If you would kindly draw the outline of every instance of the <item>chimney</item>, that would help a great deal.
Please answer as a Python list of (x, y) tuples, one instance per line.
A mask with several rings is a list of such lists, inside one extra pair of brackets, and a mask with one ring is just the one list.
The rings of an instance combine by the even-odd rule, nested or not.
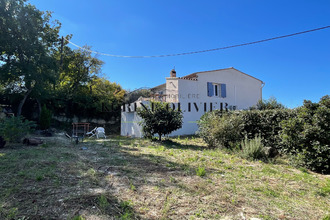
[(171, 77), (175, 78), (176, 76), (176, 72), (173, 68), (170, 73), (170, 77)]

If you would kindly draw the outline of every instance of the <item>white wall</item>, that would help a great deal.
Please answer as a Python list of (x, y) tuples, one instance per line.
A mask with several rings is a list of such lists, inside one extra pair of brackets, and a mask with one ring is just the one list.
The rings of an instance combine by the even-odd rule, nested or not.
[[(223, 107), (237, 106), (237, 109), (246, 109), (256, 104), (262, 97), (262, 82), (233, 68), (220, 70), (197, 73), (197, 81), (177, 78), (166, 78), (166, 86), (167, 102), (176, 103), (176, 109), (179, 102), (183, 113), (183, 124), (182, 128), (170, 134), (171, 136), (195, 134), (198, 129), (196, 121), (205, 113), (204, 108), (204, 103), (206, 103), (206, 111), (210, 111), (212, 104), (212, 110), (220, 109), (221, 102)], [(141, 128), (136, 121), (142, 120), (134, 113), (122, 112), (122, 122), (121, 135), (126, 135), (142, 137)], [(226, 98), (216, 97), (209, 97), (207, 94), (207, 82), (226, 84)], [(196, 109), (194, 103), (198, 106), (198, 112)], [(190, 112), (188, 108), (190, 102)]]
[(142, 128), (139, 124), (139, 123), (142, 119), (138, 116), (136, 112), (122, 112), (121, 115), (121, 136), (141, 137), (143, 136), (142, 132)]

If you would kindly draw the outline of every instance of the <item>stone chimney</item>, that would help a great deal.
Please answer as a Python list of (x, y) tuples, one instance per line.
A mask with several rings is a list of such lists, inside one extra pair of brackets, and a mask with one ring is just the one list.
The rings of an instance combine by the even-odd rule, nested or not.
[(170, 73), (170, 77), (171, 77), (175, 78), (176, 76), (176, 72), (173, 68)]

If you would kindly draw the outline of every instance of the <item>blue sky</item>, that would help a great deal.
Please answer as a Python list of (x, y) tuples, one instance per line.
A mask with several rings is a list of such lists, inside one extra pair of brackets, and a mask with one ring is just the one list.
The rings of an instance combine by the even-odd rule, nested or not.
[[(31, 0), (30, 2), (43, 11), (48, 10), (53, 12), (53, 17), (62, 23), (62, 35), (73, 34), (72, 42), (82, 46), (87, 45), (92, 46), (93, 50), (110, 54), (131, 55), (154, 55), (178, 53), (208, 49), (255, 41), (330, 25), (330, 0), (324, 0), (220, 0), (98, 0), (90, 1), (84, 0)], [(267, 42), (249, 46), (192, 55), (161, 58), (115, 58), (104, 56), (97, 57), (104, 61), (103, 74), (110, 81), (119, 83), (123, 88), (131, 90), (142, 87), (153, 87), (163, 83), (174, 65), (178, 76), (183, 76), (194, 72), (233, 67), (262, 80), (266, 83), (263, 92), (263, 98), (267, 99), (272, 96), (288, 107), (296, 107), (302, 105), (303, 100), (307, 99), (316, 102), (324, 95), (330, 95), (330, 28), (319, 31), (297, 36)]]

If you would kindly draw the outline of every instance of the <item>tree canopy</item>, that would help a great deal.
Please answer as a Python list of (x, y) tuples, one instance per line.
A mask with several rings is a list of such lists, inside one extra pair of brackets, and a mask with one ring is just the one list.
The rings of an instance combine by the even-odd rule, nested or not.
[[(58, 66), (54, 54), (58, 49), (60, 41), (59, 34), (61, 24), (57, 21), (51, 21), (51, 12), (43, 12), (37, 9), (32, 5), (23, 0), (0, 0), (0, 52), (0, 82), (12, 93), (19, 93), (23, 95), (16, 114), (20, 115), (23, 106), (27, 97), (35, 90), (42, 90), (47, 84), (55, 81)], [(34, 95), (36, 96), (41, 93), (35, 92)]]
[[(50, 12), (38, 10), (35, 6), (29, 4), (27, 0), (0, 0), (0, 93), (9, 104), (13, 105), (16, 115), (28, 114), (37, 110), (41, 114), (41, 106), (46, 105), (51, 110), (53, 114), (62, 115), (69, 117), (77, 116), (86, 118), (95, 117), (108, 119), (114, 116), (118, 118), (120, 114), (120, 106), (123, 101), (125, 91), (118, 84), (109, 82), (106, 78), (101, 77), (102, 71), (103, 61), (92, 55), (88, 50), (91, 47), (85, 46), (87, 50), (83, 49), (74, 50), (69, 47), (66, 40), (62, 40), (59, 34), (61, 26), (59, 21), (52, 19)], [(102, 112), (102, 105), (115, 107), (109, 112)], [(65, 37), (65, 39), (70, 39), (71, 35)], [(22, 108), (27, 101), (29, 104)]]

